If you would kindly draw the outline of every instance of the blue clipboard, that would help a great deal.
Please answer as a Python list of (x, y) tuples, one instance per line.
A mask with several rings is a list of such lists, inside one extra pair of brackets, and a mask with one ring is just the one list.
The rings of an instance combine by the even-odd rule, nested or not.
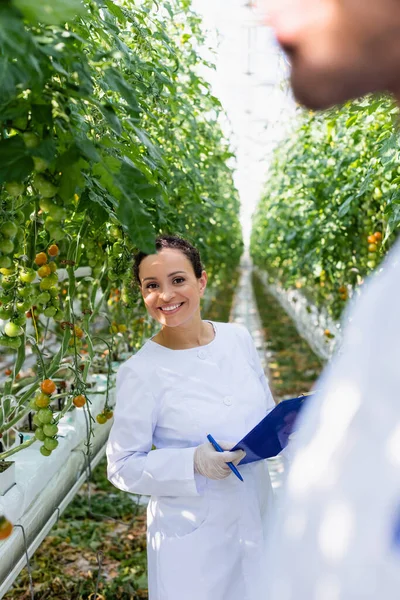
[(242, 465), (264, 459), (273, 457), (279, 454), (288, 443), (288, 438), (293, 431), (295, 422), (306, 401), (313, 394), (310, 394), (282, 401), (230, 450), (233, 451), (240, 449), (246, 451), (246, 457), (238, 464)]

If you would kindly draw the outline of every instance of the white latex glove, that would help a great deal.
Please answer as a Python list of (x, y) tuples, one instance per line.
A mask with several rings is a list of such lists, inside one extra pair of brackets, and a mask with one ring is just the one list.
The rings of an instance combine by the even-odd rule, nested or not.
[(197, 447), (194, 454), (194, 468), (196, 472), (210, 479), (219, 480), (228, 477), (232, 472), (226, 462), (232, 462), (236, 467), (246, 455), (246, 451), (240, 450), (232, 452), (228, 450), (233, 446), (231, 442), (218, 441), (218, 443), (223, 449), (228, 451), (220, 452), (216, 451), (210, 442), (207, 442)]

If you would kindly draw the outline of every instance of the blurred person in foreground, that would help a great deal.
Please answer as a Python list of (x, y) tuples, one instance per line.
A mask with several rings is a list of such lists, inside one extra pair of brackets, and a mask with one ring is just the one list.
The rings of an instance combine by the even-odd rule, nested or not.
[[(368, 281), (360, 298), (350, 309), (341, 352), (326, 369), (318, 385), (319, 393), (311, 399), (299, 420), (293, 464), (289, 472), (280, 507), (280, 515), (272, 535), (268, 560), (268, 582), (259, 597), (271, 600), (398, 600), (400, 596), (400, 246), (398, 242), (385, 260), (383, 272)], [(291, 80), (295, 96), (304, 105), (313, 109), (323, 109), (369, 92), (389, 91), (400, 103), (400, 0), (258, 0), (275, 31), (278, 40), (291, 60)]]

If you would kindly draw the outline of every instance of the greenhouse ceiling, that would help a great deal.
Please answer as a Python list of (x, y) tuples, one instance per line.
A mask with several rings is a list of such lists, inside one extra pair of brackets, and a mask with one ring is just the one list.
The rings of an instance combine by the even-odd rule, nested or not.
[(251, 226), (251, 215), (260, 196), (261, 187), (266, 177), (270, 153), (285, 130), (284, 125), (294, 108), (294, 103), (286, 84), (287, 66), (284, 58), (274, 39), (271, 29), (263, 24), (259, 12), (251, 0), (206, 0), (193, 0), (193, 7), (203, 18), (204, 25), (209, 34), (208, 43), (217, 52), (209, 58), (216, 64), (216, 72), (207, 73), (207, 78), (212, 82), (214, 93), (222, 102), (228, 117), (228, 128), (237, 157), (235, 182), (240, 194), (242, 206), (241, 217), (245, 241), (249, 238)]

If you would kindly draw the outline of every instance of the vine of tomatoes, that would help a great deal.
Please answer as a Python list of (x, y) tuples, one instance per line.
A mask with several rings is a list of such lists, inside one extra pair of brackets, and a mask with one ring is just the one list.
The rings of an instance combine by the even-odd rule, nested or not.
[[(18, 397), (18, 408), (8, 402), (0, 417), (0, 434), (5, 432), (32, 411), (38, 439), (43, 440), (42, 453), (49, 454), (56, 448), (57, 422), (71, 406), (91, 412), (87, 380), (96, 361), (110, 361), (118, 345), (132, 352), (153, 327), (143, 317), (143, 306), (132, 284), (132, 255), (136, 250), (153, 251), (155, 235), (165, 232), (182, 234), (197, 244), (214, 286), (222, 286), (236, 268), (243, 248), (239, 218), (239, 202), (228, 161), (232, 156), (219, 124), (220, 104), (199, 72), (205, 64), (196, 49), (203, 39), (200, 22), (186, 0), (158, 3), (148, 0), (139, 4), (129, 0), (80, 3), (75, 0), (53, 0), (50, 13), (38, 2), (14, 0), (0, 5), (0, 41), (3, 57), (3, 84), (0, 102), (0, 315), (0, 343), (9, 353), (16, 352), (11, 373), (1, 392)], [(24, 366), (27, 347), (38, 356), (33, 381), (27, 386), (16, 378)], [(56, 383), (56, 394), (38, 388), (45, 379)], [(60, 372), (68, 372), (68, 390), (58, 390)], [(98, 422), (111, 418), (107, 400)], [(50, 351), (49, 336), (57, 340), (58, 351)], [(83, 277), (76, 274), (80, 267), (91, 268)]]
[(398, 109), (385, 97), (368, 97), (360, 101), (347, 104), (341, 108), (318, 114), (302, 111), (296, 119), (291, 133), (276, 150), (260, 204), (254, 218), (251, 243), (251, 254), (256, 265), (268, 271), (271, 281), (278, 281), (287, 288), (300, 288), (311, 301), (324, 308), (335, 318), (339, 319), (348, 298), (358, 291), (365, 279), (381, 262), (385, 254), (395, 240), (400, 221), (400, 172), (399, 141), (393, 126), (398, 117)]

